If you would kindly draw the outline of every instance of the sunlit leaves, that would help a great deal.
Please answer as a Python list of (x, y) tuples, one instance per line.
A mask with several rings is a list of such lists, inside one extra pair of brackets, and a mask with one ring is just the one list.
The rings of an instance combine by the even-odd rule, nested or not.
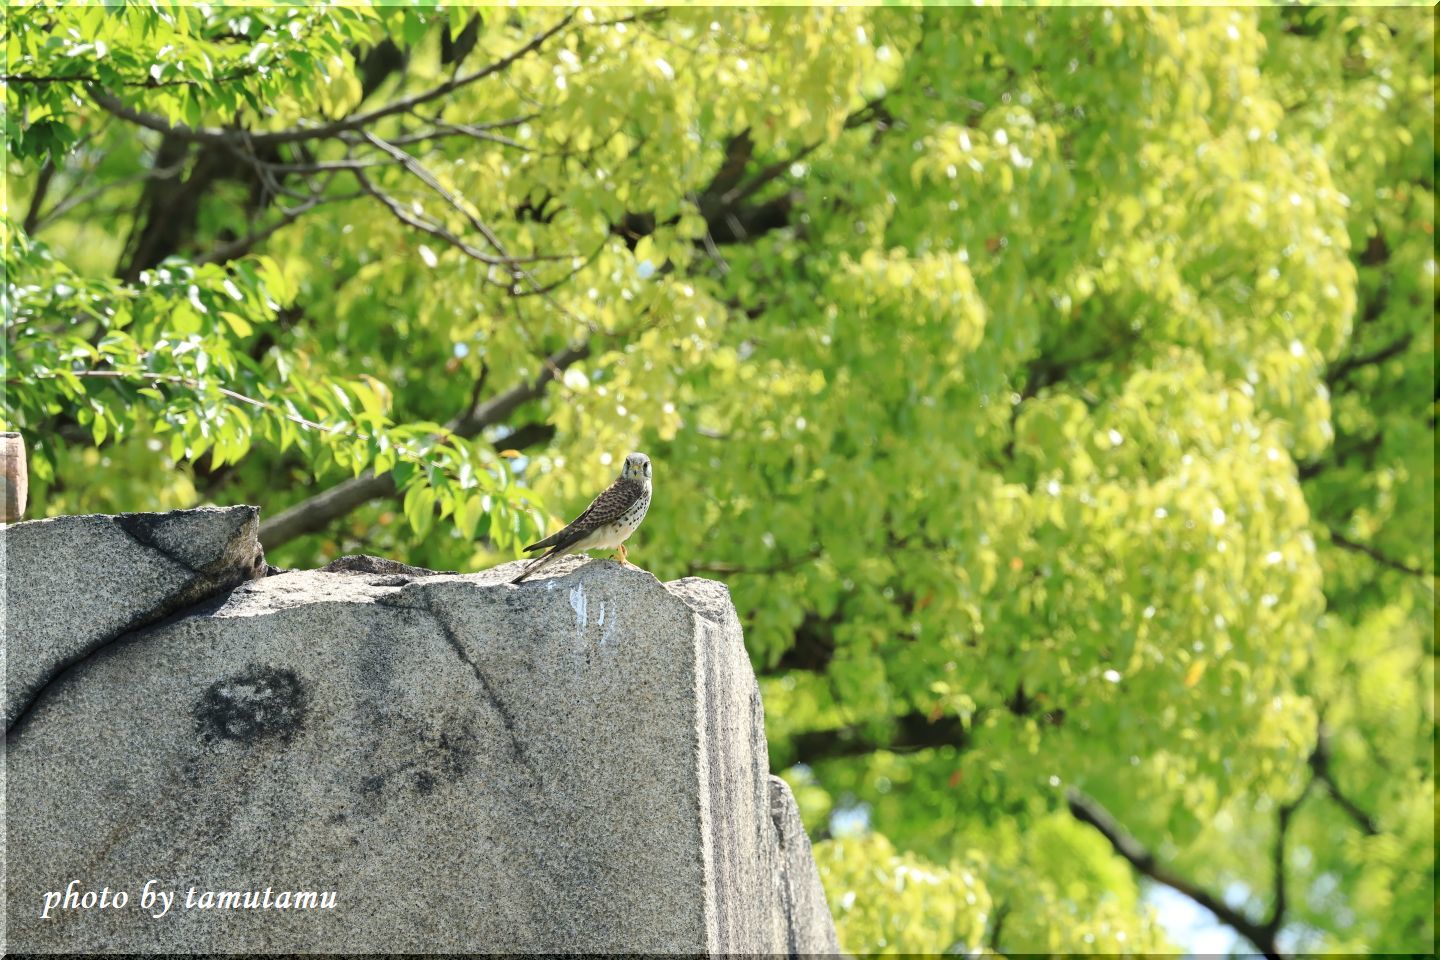
[(899, 854), (883, 836), (872, 834), (828, 841), (815, 847), (816, 860), (843, 943), (866, 943), (872, 952), (883, 954), (949, 953), (957, 949), (979, 952), (993, 906), (983, 879), (983, 864), (946, 866), (934, 864), (912, 854)]
[(6, 13), (6, 62), (12, 67), (7, 85), (6, 144), (17, 156), (63, 162), (65, 153), (85, 131), (80, 119), (93, 109), (86, 92), (93, 87), (120, 92), (127, 97), (143, 94), (145, 106), (171, 122), (200, 127), (244, 115), (251, 120), (279, 119), (272, 107), (281, 101), (305, 111), (354, 105), (359, 93), (354, 77), (350, 46), (378, 35), (377, 13), (361, 7), (324, 6), (215, 8), (152, 3), (126, 5), (124, 11), (97, 5), (75, 8), (60, 4), (40, 3), (9, 7)]
[[(390, 471), (403, 462), (412, 467), (406, 489), (406, 518), (416, 536), (423, 536), (435, 521), (457, 513), (463, 528), (473, 534), (482, 514), (496, 514), (486, 529), (498, 549), (511, 549), (535, 528), (539, 499), (513, 486), (510, 473), (487, 448), (449, 435), (439, 424), (393, 422), (390, 390), (373, 378), (350, 379), (318, 374), (306, 358), (268, 352), (257, 359), (250, 349), (257, 329), (271, 333), (279, 308), (296, 296), (295, 284), (276, 261), (261, 255), (222, 266), (170, 262), (141, 275), (137, 285), (80, 277), (53, 259), (49, 251), (8, 223), (10, 283), (5, 291), (10, 337), (4, 372), (9, 398), (6, 426), (23, 429), (68, 409), (96, 447), (124, 439), (133, 429), (149, 432), (175, 463), (202, 459), (210, 471), (244, 460), (257, 440), (303, 456), (314, 476)], [(30, 437), (31, 459), (41, 477), (48, 477), (65, 446), (43, 432)]]
[[(1079, 785), (1177, 869), (1262, 916), (1270, 903), (1276, 805), (1299, 794), (1324, 744), (1334, 785), (1315, 784), (1291, 825), (1289, 935), (1305, 948), (1425, 950), (1432, 944), (1433, 580), (1433, 18), (1428, 11), (1316, 9), (775, 9), (576, 10), (573, 25), (499, 75), (375, 123), (372, 133), (405, 144), (448, 199), (390, 154), (367, 156), (369, 178), (404, 210), (470, 241), (483, 257), (404, 224), (369, 196), (316, 209), (224, 267), (165, 262), (132, 285), (107, 280), (155, 162), (152, 135), (100, 116), (81, 82), (7, 85), (16, 211), (52, 156), (57, 195), (93, 178), (107, 191), (38, 221), (55, 259), (13, 232), (8, 422), (59, 426), (31, 440), (39, 500), (51, 512), (250, 499), (272, 514), (356, 472), (392, 470), (399, 491), (273, 553), (297, 566), (363, 548), (441, 569), (472, 569), (506, 556), (583, 505), (637, 447), (655, 457), (656, 502), (631, 554), (663, 578), (697, 573), (729, 580), (764, 687), (771, 738), (813, 830), (866, 821), (871, 833), (820, 844), (818, 853), (846, 948), (1117, 953), (1166, 949), (1131, 871), (1062, 806), (1063, 789)], [(124, 103), (191, 125), (296, 130), (357, 109), (371, 43), (384, 35), (406, 59), (370, 92), (362, 111), (507, 56), (562, 13), (522, 9), (55, 7), (21, 9), (7, 38), (15, 70), (95, 70)], [(256, 225), (250, 190), (222, 176), (203, 197), (191, 248), (206, 252)], [(441, 426), (548, 372), (546, 388), (467, 441)], [(333, 136), (279, 159), (338, 164), (369, 143)], [(505, 250), (534, 259), (518, 272), (494, 263), (477, 218)], [(475, 46), (461, 65), (441, 60), (446, 43), (474, 24)], [(543, 357), (583, 339), (587, 357), (547, 372)], [(415, 138), (430, 123), (471, 133)]]

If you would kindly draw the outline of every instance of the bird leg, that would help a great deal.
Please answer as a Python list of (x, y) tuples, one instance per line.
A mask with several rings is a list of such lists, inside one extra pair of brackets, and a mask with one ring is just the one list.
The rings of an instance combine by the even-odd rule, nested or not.
[(627, 551), (625, 546), (622, 542), (617, 549), (617, 556), (620, 563), (624, 566), (630, 566), (627, 557)]

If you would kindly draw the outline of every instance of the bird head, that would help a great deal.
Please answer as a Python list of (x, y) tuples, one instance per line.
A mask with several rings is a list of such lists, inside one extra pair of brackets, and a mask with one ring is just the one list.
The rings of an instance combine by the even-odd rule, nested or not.
[(628, 478), (642, 481), (649, 481), (652, 471), (650, 458), (644, 453), (635, 452), (628, 455), (625, 459), (621, 474), (622, 478)]

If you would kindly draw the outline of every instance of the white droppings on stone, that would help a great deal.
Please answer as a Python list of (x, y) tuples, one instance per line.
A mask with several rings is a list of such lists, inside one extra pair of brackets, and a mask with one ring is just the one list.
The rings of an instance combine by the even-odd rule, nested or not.
[(617, 611), (612, 610), (607, 622), (604, 612), (604, 607), (602, 603), (602, 610), (600, 620), (601, 630), (600, 645), (605, 646), (611, 644), (615, 638), (615, 634), (617, 617)]
[(587, 599), (584, 591), (583, 584), (577, 584), (570, 592), (570, 603), (576, 614), (576, 625), (577, 637), (582, 635), (587, 622)]

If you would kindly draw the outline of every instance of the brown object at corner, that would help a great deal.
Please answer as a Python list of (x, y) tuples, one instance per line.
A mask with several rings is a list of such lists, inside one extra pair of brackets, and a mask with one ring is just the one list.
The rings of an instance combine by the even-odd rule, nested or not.
[(26, 506), (28, 491), (28, 471), (24, 441), (19, 433), (3, 431), (0, 435), (0, 522), (11, 523), (22, 519)]

